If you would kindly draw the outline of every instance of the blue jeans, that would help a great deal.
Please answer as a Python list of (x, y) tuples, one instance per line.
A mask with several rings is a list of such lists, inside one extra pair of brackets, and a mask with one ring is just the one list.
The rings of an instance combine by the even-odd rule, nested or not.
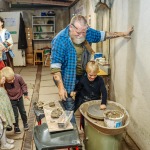
[[(68, 98), (66, 98), (66, 101), (62, 101), (63, 105), (65, 109), (65, 110), (74, 111), (75, 107), (75, 100), (71, 98), (73, 97), (70, 96), (70, 94), (68, 94)], [(83, 75), (77, 75), (76, 78), (76, 84), (77, 84), (82, 76)], [(74, 113), (73, 116), (71, 120), (72, 123), (76, 123)], [(54, 81), (55, 83), (55, 80)]]
[[(69, 98), (66, 98), (66, 101), (62, 101), (62, 103), (64, 107), (64, 109), (70, 111), (74, 111), (75, 106), (75, 102), (74, 99), (71, 98), (71, 97), (67, 97)], [(74, 113), (73, 116), (71, 120), (72, 123), (76, 123)]]

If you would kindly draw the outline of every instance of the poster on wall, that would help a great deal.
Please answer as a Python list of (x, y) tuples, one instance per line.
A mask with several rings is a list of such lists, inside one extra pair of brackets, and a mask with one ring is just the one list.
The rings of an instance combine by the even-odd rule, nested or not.
[(5, 27), (9, 27), (16, 26), (16, 19), (14, 18), (4, 18), (5, 26)]

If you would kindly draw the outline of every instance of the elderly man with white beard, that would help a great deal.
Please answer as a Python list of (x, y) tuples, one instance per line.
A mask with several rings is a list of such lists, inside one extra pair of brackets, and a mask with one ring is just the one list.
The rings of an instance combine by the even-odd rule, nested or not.
[(88, 53), (92, 53), (93, 52), (89, 47), (89, 43), (96, 43), (109, 39), (120, 37), (130, 36), (133, 31), (133, 27), (129, 28), (130, 29), (126, 32), (108, 32), (96, 30), (88, 26), (87, 21), (84, 16), (80, 15), (75, 15), (71, 20), (69, 25), (64, 29), (57, 34), (52, 41), (51, 65), (51, 73), (53, 74), (53, 78), (58, 88), (59, 92), (60, 99), (61, 99), (65, 109), (68, 110), (74, 110), (74, 100), (71, 98), (76, 84), (79, 80), (80, 78), (85, 72), (84, 68), (86, 64), (89, 60), (88, 56), (89, 57)]

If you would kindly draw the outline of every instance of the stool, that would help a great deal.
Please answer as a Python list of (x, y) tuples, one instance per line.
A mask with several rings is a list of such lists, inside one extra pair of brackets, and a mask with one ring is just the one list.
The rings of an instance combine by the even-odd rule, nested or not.
[[(43, 50), (34, 50), (34, 67), (36, 63), (41, 62), (42, 62), (42, 63), (44, 67), (44, 54)], [(39, 61), (37, 55), (37, 54), (41, 54), (41, 59)]]

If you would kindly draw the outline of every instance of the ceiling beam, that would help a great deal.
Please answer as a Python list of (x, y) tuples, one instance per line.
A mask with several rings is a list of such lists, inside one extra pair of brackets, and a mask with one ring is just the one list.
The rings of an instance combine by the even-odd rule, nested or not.
[(70, 5), (69, 7), (71, 7), (75, 5), (79, 0), (74, 0)]
[(41, 4), (46, 5), (61, 6), (69, 7), (72, 3), (72, 1), (68, 2), (70, 1), (64, 2), (53, 1), (41, 0), (4, 0), (6, 1), (13, 4), (19, 4), (17, 3), (24, 4), (39, 4), (43, 5)]

